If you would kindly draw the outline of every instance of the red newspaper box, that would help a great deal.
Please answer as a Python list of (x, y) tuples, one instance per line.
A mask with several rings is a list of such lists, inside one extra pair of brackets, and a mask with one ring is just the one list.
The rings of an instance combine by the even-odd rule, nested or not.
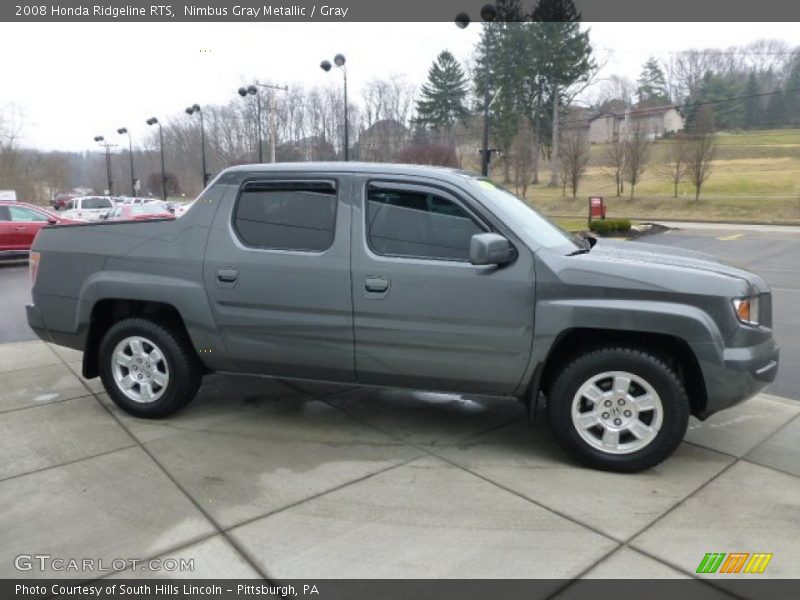
[(604, 203), (603, 197), (598, 196), (594, 196), (589, 198), (589, 219), (590, 223), (593, 219), (605, 219), (606, 215), (606, 207)]

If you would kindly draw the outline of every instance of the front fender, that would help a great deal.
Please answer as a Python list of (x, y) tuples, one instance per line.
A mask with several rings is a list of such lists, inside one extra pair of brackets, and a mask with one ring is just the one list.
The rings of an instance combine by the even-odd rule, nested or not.
[[(525, 389), (530, 387), (533, 375), (546, 360), (557, 341), (564, 332), (577, 329), (610, 330), (634, 333), (662, 334), (678, 338), (686, 342), (694, 353), (705, 379), (715, 376), (723, 365), (724, 342), (722, 334), (713, 318), (706, 312), (695, 306), (672, 302), (624, 299), (582, 298), (544, 300), (537, 303), (532, 357), (525, 383), (516, 392), (523, 395)], [(535, 380), (533, 386), (537, 387)]]

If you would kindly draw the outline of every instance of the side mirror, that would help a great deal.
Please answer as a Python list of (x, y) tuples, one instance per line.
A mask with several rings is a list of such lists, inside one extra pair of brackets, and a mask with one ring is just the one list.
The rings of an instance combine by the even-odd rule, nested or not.
[(47, 221), (47, 223), (51, 225), (59, 223), (57, 219), (53, 217), (49, 217)]
[(501, 265), (506, 264), (512, 261), (516, 258), (516, 251), (507, 239), (499, 234), (491, 233), (483, 233), (472, 236), (470, 246), (470, 262), (474, 265)]

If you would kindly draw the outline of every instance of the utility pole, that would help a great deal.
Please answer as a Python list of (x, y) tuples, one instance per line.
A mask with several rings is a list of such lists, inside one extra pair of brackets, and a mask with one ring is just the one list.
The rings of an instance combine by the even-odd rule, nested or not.
[(559, 92), (557, 83), (553, 84), (553, 112), (552, 135), (551, 170), (549, 185), (551, 187), (558, 185), (558, 180), (560, 168), (559, 160), (559, 146), (560, 142), (559, 121), (559, 103), (558, 94)]
[(275, 164), (276, 160), (276, 143), (277, 131), (276, 108), (275, 95), (274, 91), (281, 91), (288, 92), (288, 86), (283, 86), (267, 84), (261, 84), (257, 82), (255, 84), (264, 88), (274, 90), (269, 96), (270, 128), (270, 161)]
[(97, 143), (105, 149), (105, 156), (107, 175), (107, 193), (109, 196), (113, 195), (113, 184), (111, 170), (111, 148), (117, 147), (117, 145), (106, 142), (104, 136), (96, 136), (94, 139)]

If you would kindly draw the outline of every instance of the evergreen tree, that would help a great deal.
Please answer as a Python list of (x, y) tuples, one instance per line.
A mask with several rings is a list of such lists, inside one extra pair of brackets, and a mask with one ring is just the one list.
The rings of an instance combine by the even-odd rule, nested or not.
[(654, 106), (667, 103), (670, 100), (664, 73), (658, 62), (654, 57), (650, 57), (645, 63), (641, 73), (637, 82), (639, 85), (637, 89), (640, 104)]
[(466, 104), (468, 85), (463, 69), (456, 59), (448, 50), (441, 52), (429, 70), (428, 81), (423, 85), (420, 98), (416, 107), (417, 115), (415, 122), (420, 128), (446, 131), (452, 128), (457, 122), (465, 120), (468, 115)]
[(541, 93), (548, 93), (552, 119), (551, 172), (550, 185), (558, 185), (560, 167), (558, 155), (559, 125), (559, 107), (569, 89), (578, 84), (587, 82), (596, 68), (592, 55), (592, 49), (589, 39), (588, 31), (582, 31), (580, 25), (581, 16), (572, 0), (540, 0), (531, 14), (531, 23), (532, 34), (529, 38), (528, 56), (538, 56), (536, 68), (543, 84)]
[[(492, 142), (499, 148), (503, 156), (509, 156), (523, 115), (521, 107), (522, 89), (522, 69), (526, 58), (521, 49), (524, 34), (521, 21), (523, 16), (520, 0), (500, 0), (496, 3), (497, 17), (494, 22), (484, 23), (476, 54), (475, 85), (476, 108), (482, 115), (487, 96), (490, 103), (490, 134)], [(510, 160), (504, 160), (504, 181), (510, 181)]]
[(785, 123), (796, 127), (800, 125), (800, 59), (795, 59), (793, 64), (790, 70), (784, 90), (784, 105)]

